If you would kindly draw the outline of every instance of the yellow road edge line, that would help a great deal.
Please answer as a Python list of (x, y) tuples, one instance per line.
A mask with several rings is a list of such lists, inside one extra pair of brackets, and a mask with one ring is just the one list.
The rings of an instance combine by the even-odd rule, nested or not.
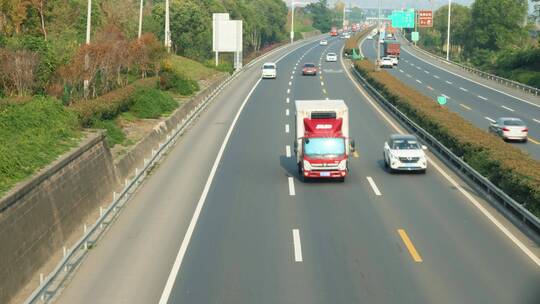
[(532, 138), (528, 137), (528, 140), (534, 143), (535, 144), (540, 145), (540, 141), (538, 141)]
[(360, 155), (359, 154), (356, 150), (355, 152), (354, 150), (353, 155), (355, 158), (359, 158)]
[(406, 232), (402, 229), (398, 229), (397, 231), (408, 250), (411, 256), (415, 262), (419, 263), (423, 262), (423, 260), (410, 239), (409, 238)]

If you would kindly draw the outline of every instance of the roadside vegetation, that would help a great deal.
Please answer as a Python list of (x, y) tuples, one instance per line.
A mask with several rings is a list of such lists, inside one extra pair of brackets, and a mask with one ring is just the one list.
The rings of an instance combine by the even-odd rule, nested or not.
[[(450, 47), (451, 59), (480, 69), (507, 78), (540, 88), (540, 46), (537, 38), (532, 38), (528, 33), (533, 24), (524, 24), (527, 14), (528, 0), (475, 0), (470, 7), (457, 4), (452, 4), (451, 46)], [(432, 52), (442, 55), (446, 54), (448, 6), (444, 6), (434, 12), (434, 28), (420, 29), (420, 46)]]
[(355, 68), (380, 92), (393, 104), (423, 128), (435, 137), (480, 173), (529, 210), (540, 217), (540, 162), (533, 159), (523, 151), (505, 143), (499, 138), (487, 132), (476, 127), (455, 113), (438, 104), (430, 98), (409, 87), (385, 71), (376, 71), (374, 64), (367, 60), (355, 61)]

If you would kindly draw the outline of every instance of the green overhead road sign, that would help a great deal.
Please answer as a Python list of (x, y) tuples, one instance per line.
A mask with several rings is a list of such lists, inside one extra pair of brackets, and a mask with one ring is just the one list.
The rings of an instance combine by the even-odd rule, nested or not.
[(415, 42), (419, 41), (419, 32), (412, 32), (411, 35), (411, 39), (414, 43)]
[(390, 19), (391, 19), (392, 27), (399, 28), (414, 28), (415, 26), (415, 12), (412, 8), (411, 10), (403, 11), (395, 11), (391, 14)]
[(437, 102), (441, 105), (445, 105), (447, 102), (447, 98), (444, 96), (438, 96), (437, 98)]

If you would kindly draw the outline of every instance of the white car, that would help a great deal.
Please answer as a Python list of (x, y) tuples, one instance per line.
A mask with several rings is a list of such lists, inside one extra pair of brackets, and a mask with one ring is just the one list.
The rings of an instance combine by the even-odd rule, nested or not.
[(367, 36), (367, 40), (373, 40), (373, 36)]
[(276, 79), (277, 77), (277, 68), (275, 63), (271, 62), (266, 62), (268, 63), (264, 63), (262, 67), (262, 78), (264, 79), (269, 78)]
[(335, 53), (330, 52), (326, 54), (326, 62), (336, 62), (337, 60), (337, 54)]
[(324, 46), (328, 45), (328, 41), (323, 39), (322, 41), (321, 39), (319, 44), (322, 46)]
[(528, 128), (522, 120), (517, 118), (504, 117), (502, 118), (498, 118), (496, 122), (492, 123), (489, 128), (489, 131), (501, 137), (505, 140), (517, 140), (521, 141), (526, 142), (528, 137)]
[(392, 55), (387, 56), (392, 60), (393, 66), (397, 66), (399, 61), (397, 57), (398, 56)]
[(379, 67), (384, 68), (393, 68), (393, 64), (394, 66), (392, 59), (388, 57), (382, 57), (379, 62)]
[(385, 167), (389, 168), (392, 171), (418, 171), (425, 173), (427, 166), (427, 159), (424, 151), (428, 148), (420, 144), (414, 135), (393, 134), (384, 145), (383, 152)]
[(351, 35), (349, 33), (345, 33), (347, 34), (344, 34), (344, 38), (347, 39), (351, 38)]

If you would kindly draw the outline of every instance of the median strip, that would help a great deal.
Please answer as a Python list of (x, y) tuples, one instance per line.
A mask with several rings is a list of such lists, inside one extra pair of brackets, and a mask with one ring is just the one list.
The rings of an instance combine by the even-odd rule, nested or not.
[(420, 263), (424, 261), (416, 249), (414, 245), (408, 236), (404, 229), (397, 229), (398, 233), (409, 252), (411, 256), (416, 263)]

